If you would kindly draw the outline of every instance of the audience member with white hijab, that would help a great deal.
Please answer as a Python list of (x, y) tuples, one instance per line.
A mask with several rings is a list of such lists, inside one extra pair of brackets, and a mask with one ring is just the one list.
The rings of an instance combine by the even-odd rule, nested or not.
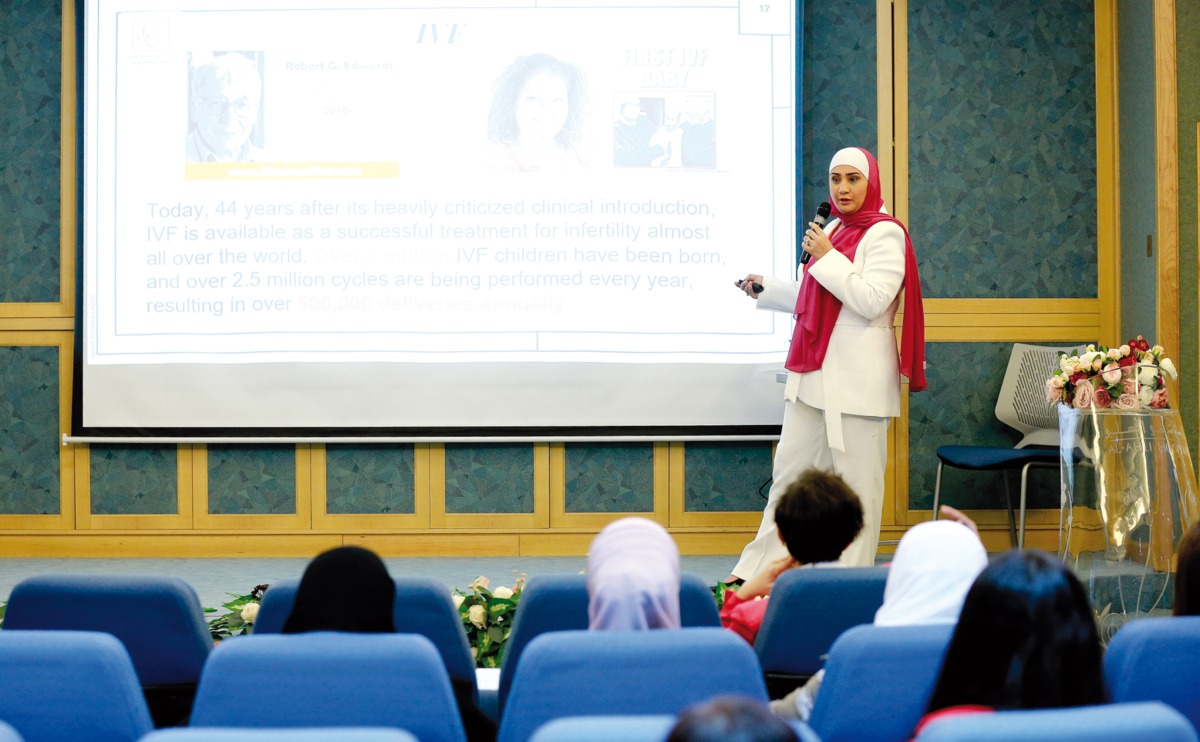
[[(976, 578), (988, 564), (988, 557), (971, 520), (947, 506), (942, 512), (953, 519), (920, 523), (909, 530), (900, 540), (888, 573), (883, 604), (876, 613), (874, 625), (884, 626), (956, 624), (967, 592)], [(803, 686), (782, 699), (771, 701), (771, 711), (784, 718), (808, 721), (824, 673), (822, 669)]]
[(592, 540), (587, 559), (587, 583), (589, 598), (589, 629), (624, 631), (681, 627), (680, 601), (680, 558), (678, 548), (670, 534), (660, 525), (645, 518), (631, 517), (611, 522)]

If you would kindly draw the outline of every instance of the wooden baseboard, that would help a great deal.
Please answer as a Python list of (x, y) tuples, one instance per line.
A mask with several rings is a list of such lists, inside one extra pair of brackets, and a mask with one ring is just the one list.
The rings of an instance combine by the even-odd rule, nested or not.
[[(383, 556), (414, 557), (575, 556), (585, 554), (598, 528), (592, 529), (516, 529), (496, 532), (482, 529), (449, 529), (382, 532), (343, 532), (339, 533), (256, 530), (203, 531), (187, 530), (73, 531), (40, 531), (0, 532), (0, 557), (49, 558), (225, 558), (310, 557), (335, 546), (351, 544), (370, 548)], [(756, 529), (739, 527), (669, 528), (683, 555), (727, 554), (735, 556), (754, 535)], [(1057, 525), (1030, 524), (1026, 533), (1026, 546), (1051, 551), (1057, 550)], [(1001, 552), (1011, 548), (1006, 524), (981, 525), (981, 538), (989, 552)], [(907, 526), (884, 526), (880, 541), (899, 541)], [(895, 544), (881, 543), (881, 553), (894, 553)]]

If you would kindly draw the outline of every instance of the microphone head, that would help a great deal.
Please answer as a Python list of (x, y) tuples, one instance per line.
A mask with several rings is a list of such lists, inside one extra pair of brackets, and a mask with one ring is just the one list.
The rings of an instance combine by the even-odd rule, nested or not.
[(829, 202), (821, 202), (817, 209), (816, 215), (813, 221), (820, 226), (824, 226), (831, 212), (831, 206)]

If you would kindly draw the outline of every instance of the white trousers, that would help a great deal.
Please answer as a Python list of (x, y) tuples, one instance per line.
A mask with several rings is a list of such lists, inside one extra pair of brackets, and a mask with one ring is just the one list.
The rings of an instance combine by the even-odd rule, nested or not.
[(887, 461), (887, 432), (890, 418), (842, 414), (845, 452), (829, 448), (823, 411), (800, 402), (790, 402), (786, 403), (780, 440), (777, 446), (773, 464), (773, 478), (760, 527), (756, 536), (745, 548), (731, 574), (743, 579), (750, 578), (773, 561), (787, 556), (788, 552), (779, 537), (773, 514), (778, 500), (801, 474), (812, 467), (838, 473), (860, 498), (863, 508), (863, 530), (843, 553), (840, 561), (847, 566), (873, 566), (879, 539), (884, 493), (884, 477)]

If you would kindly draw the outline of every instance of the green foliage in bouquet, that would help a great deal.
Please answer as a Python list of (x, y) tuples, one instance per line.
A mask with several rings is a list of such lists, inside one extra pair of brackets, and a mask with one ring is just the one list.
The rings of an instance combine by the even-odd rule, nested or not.
[[(268, 584), (259, 584), (248, 595), (232, 595), (233, 599), (223, 604), (225, 612), (207, 622), (213, 641), (219, 641), (228, 638), (252, 633), (253, 627), (263, 595), (268, 588)], [(218, 609), (204, 608), (206, 614), (219, 613)]]
[(504, 649), (510, 634), (526, 576), (522, 574), (514, 583), (512, 589), (502, 585), (489, 590), (490, 581), (484, 577), (479, 577), (465, 590), (455, 588), (451, 594), (457, 607), (477, 666), (487, 668), (499, 668), (502, 661)]

